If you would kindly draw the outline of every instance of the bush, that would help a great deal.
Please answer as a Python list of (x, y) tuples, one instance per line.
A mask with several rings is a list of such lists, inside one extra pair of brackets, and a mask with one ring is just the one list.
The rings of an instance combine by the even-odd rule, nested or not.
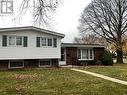
[(91, 65), (97, 65), (95, 60), (92, 60), (91, 62), (90, 60), (88, 64)]
[(113, 65), (113, 63), (112, 54), (108, 51), (104, 51), (104, 53), (102, 59), (102, 65)]

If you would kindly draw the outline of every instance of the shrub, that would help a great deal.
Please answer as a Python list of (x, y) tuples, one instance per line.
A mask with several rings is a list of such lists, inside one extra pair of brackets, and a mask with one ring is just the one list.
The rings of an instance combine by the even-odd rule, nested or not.
[(95, 60), (91, 60), (93, 61), (89, 61), (89, 65), (97, 65)]
[(113, 65), (113, 63), (112, 54), (108, 51), (104, 51), (104, 53), (102, 59), (102, 65)]

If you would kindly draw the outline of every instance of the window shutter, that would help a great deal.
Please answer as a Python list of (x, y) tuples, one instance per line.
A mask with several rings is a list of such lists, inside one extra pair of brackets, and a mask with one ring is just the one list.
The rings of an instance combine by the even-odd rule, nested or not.
[(40, 37), (37, 37), (36, 40), (36, 47), (40, 47)]
[(7, 46), (7, 35), (3, 35), (2, 38), (2, 46), (5, 47)]
[(27, 36), (24, 36), (23, 39), (23, 47), (27, 47), (28, 41), (28, 40)]
[(57, 47), (57, 38), (53, 38), (53, 47)]

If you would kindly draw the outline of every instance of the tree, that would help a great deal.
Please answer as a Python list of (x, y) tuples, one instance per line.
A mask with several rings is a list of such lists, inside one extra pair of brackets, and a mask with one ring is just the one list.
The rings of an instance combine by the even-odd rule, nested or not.
[[(123, 54), (126, 55), (127, 55), (127, 36), (125, 35), (124, 34), (124, 39), (122, 39), (123, 41), (122, 40), (123, 44), (122, 46)], [(116, 52), (116, 48), (117, 49), (114, 43), (111, 43), (109, 48), (112, 52)]]
[(54, 12), (58, 6), (60, 2), (59, 0), (22, 0), (22, 2), (19, 9), (19, 13), (16, 19), (21, 19), (24, 14), (28, 11), (30, 11), (29, 8), (31, 5), (32, 3), (33, 5), (33, 11), (34, 23), (36, 23), (40, 25), (45, 25), (43, 24), (48, 25), (48, 23), (49, 25), (48, 20), (50, 17), (50, 15), (49, 14)]
[(104, 39), (103, 38), (93, 34), (88, 34), (90, 35), (86, 35), (78, 38), (77, 36), (74, 40), (74, 42), (79, 43), (89, 44), (93, 44), (106, 45), (106, 43)]
[(106, 41), (110, 43), (114, 43), (116, 48), (117, 48), (117, 63), (123, 63), (123, 58), (122, 60), (123, 55), (122, 48), (122, 36), (127, 30), (127, 0), (93, 0), (84, 10), (81, 16), (80, 23), (81, 23), (79, 28), (80, 30), (80, 32), (84, 33), (88, 31), (88, 32), (97, 34), (102, 37), (106, 39)]

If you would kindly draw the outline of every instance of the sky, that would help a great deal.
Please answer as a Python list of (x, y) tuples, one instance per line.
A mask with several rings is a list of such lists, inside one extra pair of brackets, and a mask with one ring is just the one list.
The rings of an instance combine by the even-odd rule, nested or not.
[(74, 37), (78, 37), (79, 35), (79, 33), (77, 27), (79, 26), (79, 22), (78, 21), (82, 12), (87, 5), (92, 1), (90, 0), (63, 0), (63, 5), (60, 6), (57, 12), (57, 14), (55, 18), (56, 20), (56, 22), (57, 24), (55, 28), (57, 32), (58, 30), (60, 33), (64, 33), (66, 35), (64, 39), (62, 40), (65, 42), (72, 42), (74, 41)]
[[(92, 1), (90, 0), (63, 0), (62, 4), (58, 7), (54, 15), (53, 16), (54, 18), (53, 19), (54, 23), (51, 29), (50, 30), (52, 29), (54, 31), (65, 34), (65, 38), (61, 41), (66, 42), (72, 42), (74, 41), (74, 37), (78, 37), (79, 35), (79, 33), (77, 27), (79, 26), (79, 22), (78, 21), (82, 12), (87, 5)], [(27, 13), (27, 16), (23, 16), (25, 17), (19, 22), (18, 20), (18, 22), (14, 20), (16, 16), (16, 14), (11, 15), (7, 16), (9, 15), (1, 15), (0, 18), (0, 22), (3, 22), (1, 23), (0, 23), (0, 27), (11, 27), (18, 26), (16, 27), (21, 26), (31, 26), (32, 18), (29, 14), (31, 13)], [(18, 9), (19, 0), (15, 0), (14, 3), (14, 8), (15, 6), (14, 13), (18, 13), (17, 9)]]

